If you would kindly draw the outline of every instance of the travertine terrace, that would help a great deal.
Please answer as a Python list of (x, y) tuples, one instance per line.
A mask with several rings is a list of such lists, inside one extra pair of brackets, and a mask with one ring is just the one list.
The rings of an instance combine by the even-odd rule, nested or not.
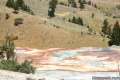
[[(17, 48), (17, 59), (20, 63), (21, 62), (25, 60), (28, 60), (32, 62), (33, 66), (37, 68), (39, 70), (70, 70), (87, 72), (101, 71), (117, 71), (120, 57), (120, 49), (118, 48), (111, 48), (113, 47), (107, 48), (101, 48), (90, 47), (86, 48), (82, 48), (74, 49), (54, 48), (43, 50), (34, 49), (26, 48)], [(20, 54), (19, 52), (20, 50)]]

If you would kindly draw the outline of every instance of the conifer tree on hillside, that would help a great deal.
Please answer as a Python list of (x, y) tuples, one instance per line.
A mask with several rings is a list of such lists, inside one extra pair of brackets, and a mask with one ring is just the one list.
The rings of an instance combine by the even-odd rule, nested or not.
[(23, 0), (8, 0), (6, 4), (7, 7), (12, 8), (16, 11), (17, 10), (21, 9), (21, 10), (31, 13), (29, 14), (33, 14), (32, 10), (29, 8), (30, 7), (26, 5)]
[(83, 22), (82, 18), (79, 17), (77, 20), (77, 22), (78, 24), (83, 26), (84, 25)]
[(107, 19), (105, 19), (103, 23), (102, 32), (104, 35), (107, 35), (107, 29), (109, 28), (109, 24)]
[(70, 18), (68, 21), (76, 24), (81, 25), (83, 26), (84, 24), (82, 18), (73, 16), (71, 20)]
[(75, 16), (73, 16), (72, 21), (72, 23), (76, 23), (76, 19)]
[(84, 0), (80, 0), (78, 1), (80, 5), (80, 8), (83, 9), (85, 8), (86, 1)]
[(48, 16), (50, 17), (54, 17), (55, 15), (55, 11), (58, 1), (56, 0), (51, 0), (49, 3)]
[(15, 8), (15, 1), (13, 0), (8, 0), (6, 4), (6, 6), (11, 8)]
[(110, 37), (109, 46), (113, 45), (120, 46), (120, 26), (118, 21), (116, 21), (116, 23), (114, 25), (111, 36)]
[(16, 0), (16, 4), (18, 7), (19, 8), (23, 9), (25, 4), (23, 0)]

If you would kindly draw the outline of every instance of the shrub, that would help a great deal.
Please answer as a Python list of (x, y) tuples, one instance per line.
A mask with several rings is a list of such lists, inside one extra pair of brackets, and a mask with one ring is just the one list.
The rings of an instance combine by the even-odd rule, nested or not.
[(26, 74), (33, 73), (34, 73), (34, 70), (36, 70), (32, 67), (31, 62), (26, 61), (20, 64), (16, 62), (18, 61), (12, 60), (3, 60), (1, 61), (0, 62), (0, 69), (13, 71), (17, 72), (28, 73)]
[(16, 26), (21, 25), (19, 24), (23, 24), (23, 19), (21, 18), (16, 18), (14, 24)]
[(81, 25), (83, 26), (84, 24), (82, 18), (78, 17), (77, 19), (74, 15), (73, 18), (68, 20), (68, 21), (76, 24)]
[(34, 73), (34, 69), (31, 64), (31, 62), (27, 61), (23, 62), (20, 66), (19, 64), (19, 67), (18, 71), (20, 72), (29, 74), (30, 73)]
[(9, 70), (13, 71), (17, 71), (19, 65), (16, 61), (8, 60), (2, 60), (0, 63), (0, 69)]

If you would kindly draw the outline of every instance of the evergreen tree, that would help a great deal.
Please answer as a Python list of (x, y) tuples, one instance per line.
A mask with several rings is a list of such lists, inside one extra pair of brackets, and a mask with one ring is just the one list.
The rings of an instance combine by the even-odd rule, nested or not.
[(15, 11), (15, 12), (20, 9), (24, 11), (29, 12), (31, 14), (33, 14), (32, 10), (28, 7), (30, 6), (27, 6), (24, 2), (24, 0), (8, 0), (6, 4), (6, 6), (14, 9)]
[(68, 21), (76, 24), (81, 25), (83, 26), (84, 24), (82, 18), (78, 17), (77, 19), (74, 15), (72, 19), (73, 20), (69, 19)]
[(75, 16), (73, 16), (72, 21), (72, 23), (76, 23), (76, 19)]
[(84, 25), (83, 22), (82, 18), (79, 17), (77, 20), (77, 23), (80, 25)]
[(8, 0), (6, 4), (7, 7), (13, 8), (15, 3), (14, 0)]
[(24, 9), (25, 8), (25, 4), (23, 0), (16, 0), (16, 6), (19, 8)]
[(104, 35), (108, 35), (108, 32), (107, 32), (109, 28), (109, 24), (107, 19), (105, 19), (103, 23), (102, 32)]
[(85, 7), (85, 5), (86, 1), (84, 0), (80, 0), (78, 1), (80, 5), (81, 10), (82, 9), (86, 8)]
[(114, 45), (120, 46), (120, 26), (118, 21), (117, 20), (113, 28), (112, 33), (110, 37), (109, 46)]
[(51, 0), (49, 3), (48, 16), (50, 17), (54, 17), (55, 15), (55, 11), (57, 3), (58, 3), (57, 0)]

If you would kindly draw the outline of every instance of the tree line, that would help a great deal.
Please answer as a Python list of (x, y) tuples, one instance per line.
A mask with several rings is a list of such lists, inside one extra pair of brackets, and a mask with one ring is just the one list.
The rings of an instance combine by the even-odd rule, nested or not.
[(21, 10), (28, 12), (31, 14), (34, 14), (32, 10), (31, 10), (29, 6), (27, 6), (23, 0), (8, 0), (6, 4), (7, 7), (12, 8), (16, 11)]
[(102, 30), (101, 31), (103, 35), (101, 36), (109, 38), (108, 45), (111, 46), (113, 45), (120, 46), (120, 25), (118, 21), (117, 20), (111, 29), (111, 26), (106, 18), (103, 23)]
[[(48, 15), (50, 17), (54, 17), (55, 15), (55, 10), (58, 3), (58, 0), (50, 0), (49, 4)], [(79, 7), (80, 9), (84, 9), (85, 8), (85, 4), (87, 4), (86, 0), (79, 0), (78, 2), (80, 6)], [(68, 0), (68, 6), (70, 6), (76, 8), (77, 8), (77, 2), (76, 4), (75, 0)]]

